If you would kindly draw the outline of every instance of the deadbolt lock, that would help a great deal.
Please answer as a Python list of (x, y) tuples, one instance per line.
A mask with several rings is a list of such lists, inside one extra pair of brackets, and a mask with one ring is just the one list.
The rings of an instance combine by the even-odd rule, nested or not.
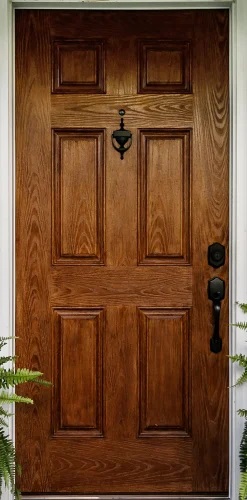
[(225, 261), (225, 248), (222, 244), (215, 242), (217, 243), (214, 243), (208, 247), (208, 264), (214, 268), (218, 268), (224, 265)]

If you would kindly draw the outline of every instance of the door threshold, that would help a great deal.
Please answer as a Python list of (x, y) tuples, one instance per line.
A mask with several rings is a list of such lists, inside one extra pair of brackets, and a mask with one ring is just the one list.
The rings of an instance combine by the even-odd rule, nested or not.
[(127, 495), (122, 494), (94, 495), (71, 495), (67, 494), (55, 495), (31, 495), (33, 494), (26, 495), (22, 495), (22, 500), (220, 500), (230, 500), (230, 497), (226, 496), (218, 495), (208, 496), (210, 495), (162, 495), (158, 494), (151, 495), (125, 494)]

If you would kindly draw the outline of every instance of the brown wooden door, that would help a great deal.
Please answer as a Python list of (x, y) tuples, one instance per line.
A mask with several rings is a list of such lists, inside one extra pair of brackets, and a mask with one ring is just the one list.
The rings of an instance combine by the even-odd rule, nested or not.
[[(228, 13), (224, 10), (215, 11), (107, 12), (25, 10), (16, 12), (16, 154), (17, 178), (16, 246), (17, 290), (16, 308), (17, 348), (20, 364), (39, 369), (53, 382), (53, 389), (34, 386), (24, 389), (35, 398), (35, 406), (17, 408), (17, 453), (23, 469), (20, 485), (24, 493), (199, 493), (224, 494), (228, 487), (228, 353), (227, 264), (215, 270), (207, 262), (207, 246), (215, 241), (224, 244), (228, 253)], [(211, 353), (209, 345), (213, 330), (212, 304), (207, 297), (207, 281), (217, 275), (226, 281), (226, 297), (222, 303), (220, 331), (224, 349), (218, 354)], [(125, 110), (125, 127), (133, 133), (133, 144), (122, 160), (112, 145), (111, 134), (119, 125), (121, 107)]]

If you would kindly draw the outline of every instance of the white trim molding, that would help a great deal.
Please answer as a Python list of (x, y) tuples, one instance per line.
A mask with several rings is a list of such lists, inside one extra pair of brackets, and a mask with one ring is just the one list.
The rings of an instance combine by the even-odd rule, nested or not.
[[(232, 156), (231, 175), (232, 181), (231, 204), (231, 279), (232, 301), (232, 322), (243, 321), (243, 314), (236, 305), (236, 301), (241, 302), (247, 302), (247, 139), (247, 60), (246, 56), (247, 40), (247, 0), (237, 0), (232, 9), (232, 43), (231, 72), (231, 94), (232, 116), (231, 122), (232, 142), (231, 146)], [(231, 390), (232, 394), (230, 409), (231, 423), (231, 433), (230, 437), (231, 449), (231, 469), (230, 480), (232, 499), (237, 500), (239, 479), (238, 464), (239, 444), (241, 437), (244, 422), (236, 413), (238, 408), (247, 408), (247, 392), (245, 386)], [(246, 353), (247, 349), (245, 337), (238, 329), (232, 328), (231, 335), (231, 352)], [(239, 373), (239, 369), (235, 365), (232, 369), (232, 384), (233, 386)]]
[(219, 8), (229, 8), (236, 0), (156, 0), (152, 1), (148, 0), (71, 0), (12, 0), (12, 4), (17, 8), (50, 8), (55, 9), (59, 8), (66, 9), (86, 9), (90, 10), (97, 9), (101, 10), (108, 9), (122, 9), (129, 10), (142, 9), (149, 10), (178, 9)]
[[(247, 302), (247, 59), (246, 55), (247, 45), (247, 0), (137, 0), (133, 1), (127, 0), (0, 0), (0, 162), (0, 324), (0, 335), (13, 336), (15, 283), (14, 276), (14, 201), (14, 150), (13, 107), (14, 97), (13, 74), (14, 69), (13, 46), (13, 11), (17, 8), (28, 8), (113, 9), (154, 9), (229, 8), (231, 15), (231, 28), (230, 39), (231, 43), (230, 74), (231, 104), (231, 177), (230, 202), (231, 222), (230, 257), (231, 323), (243, 319), (243, 315), (236, 305), (236, 301)], [(238, 453), (243, 424), (243, 420), (237, 416), (236, 409), (247, 406), (247, 392), (244, 386), (230, 391), (230, 500), (238, 500), (239, 467), (238, 462)], [(230, 327), (230, 340), (231, 352), (247, 352), (247, 346), (243, 333)], [(238, 376), (238, 367), (230, 366), (232, 385)], [(14, 438), (14, 418), (10, 420), (9, 433)], [(14, 500), (7, 490), (2, 496), (2, 500)], [(9, 355), (13, 352), (13, 344), (10, 339), (7, 351)], [(46, 495), (40, 495), (39, 499), (45, 499)], [(108, 498), (121, 498), (114, 495)], [(88, 497), (98, 499), (100, 496)]]
[[(12, 75), (13, 67), (12, 63), (13, 59), (12, 54), (13, 47), (12, 34), (12, 8), (10, 3), (4, 0), (0, 1), (0, 110), (0, 312), (0, 336), (7, 337), (13, 335), (14, 314), (13, 295), (14, 252), (13, 249), (13, 216), (14, 212), (13, 207), (14, 192), (13, 187), (13, 173), (12, 169), (13, 163), (14, 142), (13, 137), (13, 109), (12, 105), (13, 99), (13, 84)], [(13, 341), (10, 339), (3, 355), (10, 356), (13, 354)], [(14, 418), (9, 418), (9, 434), (14, 441)], [(12, 500), (12, 495), (7, 491), (3, 491), (2, 500)]]

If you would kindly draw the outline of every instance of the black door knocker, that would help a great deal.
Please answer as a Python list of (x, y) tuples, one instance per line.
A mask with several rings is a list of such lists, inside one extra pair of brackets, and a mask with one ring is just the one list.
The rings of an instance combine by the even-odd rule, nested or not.
[[(120, 157), (122, 161), (123, 160), (124, 154), (131, 146), (132, 142), (132, 134), (129, 130), (125, 130), (124, 127), (124, 122), (123, 117), (125, 114), (125, 110), (121, 109), (120, 108), (119, 113), (121, 117), (120, 125), (120, 129), (116, 130), (112, 133), (112, 142), (114, 149), (120, 153)], [(117, 142), (119, 146), (116, 145), (116, 141)]]

